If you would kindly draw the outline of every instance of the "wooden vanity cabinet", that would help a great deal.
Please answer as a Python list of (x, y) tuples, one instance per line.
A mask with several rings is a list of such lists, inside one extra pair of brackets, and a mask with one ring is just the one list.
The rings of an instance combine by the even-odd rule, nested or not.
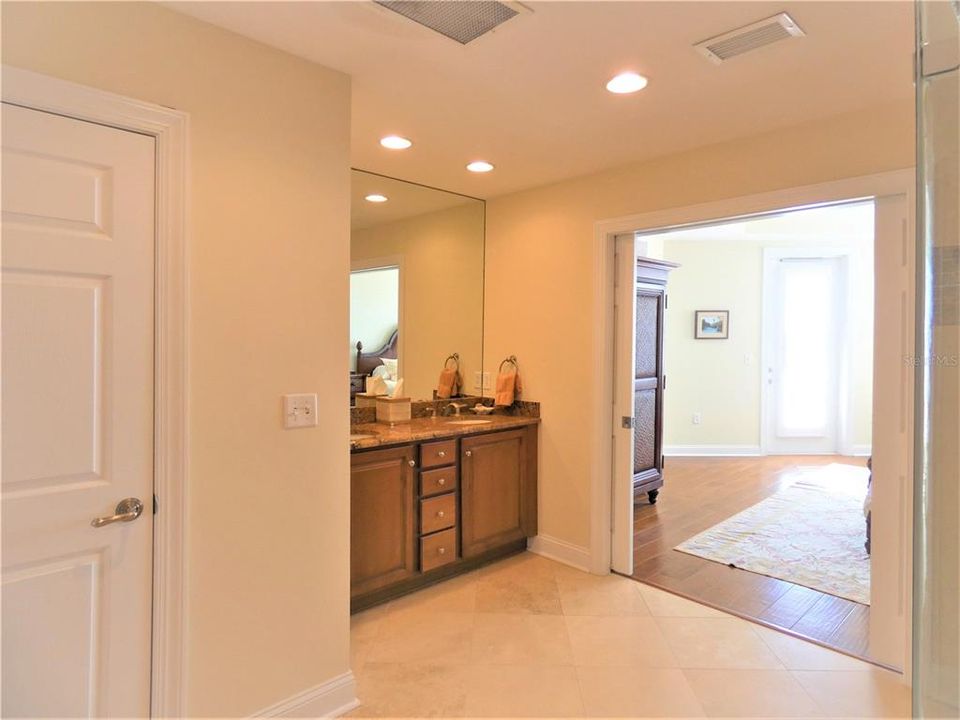
[(415, 446), (405, 446), (396, 448), (351, 454), (351, 594), (361, 594), (379, 589), (415, 576), (418, 571), (416, 540), (418, 534), (416, 501)]
[(536, 535), (537, 529), (536, 440), (536, 427), (528, 427), (515, 430), (468, 437), (461, 440), (461, 495), (462, 517), (461, 554), (466, 558), (479, 555), (495, 547)]
[(525, 549), (527, 538), (537, 534), (537, 425), (384, 449), (358, 451), (351, 454), (351, 607), (355, 612)]

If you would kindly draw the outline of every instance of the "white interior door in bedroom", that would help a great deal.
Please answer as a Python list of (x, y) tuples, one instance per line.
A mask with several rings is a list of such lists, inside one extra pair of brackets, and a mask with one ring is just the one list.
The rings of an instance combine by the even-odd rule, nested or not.
[(150, 715), (152, 574), (153, 569), (155, 141), (153, 137), (3, 103), (2, 284), (2, 457), (2, 715), (37, 717), (146, 717)]

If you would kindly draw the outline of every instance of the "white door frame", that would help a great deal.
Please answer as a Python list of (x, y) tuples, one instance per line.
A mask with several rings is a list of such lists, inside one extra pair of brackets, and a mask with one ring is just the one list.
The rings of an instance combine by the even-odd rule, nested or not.
[[(764, 247), (762, 254), (762, 284), (760, 417), (760, 450), (762, 455), (776, 454), (771, 415), (774, 404), (772, 388), (767, 381), (766, 369), (772, 365), (776, 357), (773, 334), (769, 330), (770, 319), (769, 314), (775, 293), (774, 277), (779, 261), (786, 258), (817, 258), (838, 259), (842, 261), (843, 292), (845, 304), (840, 330), (838, 381), (838, 415), (836, 419), (836, 452), (845, 455), (854, 455), (852, 418), (853, 404), (850, 382), (854, 366), (850, 358), (854, 329), (849, 317), (853, 288), (849, 275), (853, 252), (851, 248), (824, 246)], [(804, 454), (826, 454), (819, 452), (804, 452), (793, 450), (781, 454), (799, 455)]]
[[(876, 227), (876, 242), (903, 246), (903, 274), (911, 290), (904, 293), (903, 356), (913, 355), (912, 326), (915, 301), (912, 246), (915, 241), (915, 168), (905, 169), (699, 204), (603, 220), (594, 224), (593, 258), (594, 262), (594, 331), (591, 355), (595, 358), (592, 415), (591, 528), (590, 570), (601, 575), (612, 570), (628, 574), (632, 571), (632, 524), (614, 526), (612, 500), (614, 494), (612, 405), (615, 394), (612, 373), (614, 345), (614, 248), (616, 235), (631, 232), (676, 229), (690, 225), (743, 218), (771, 212), (877, 198), (889, 198), (897, 202), (878, 203), (877, 218), (883, 216), (894, 204), (901, 205), (906, 218), (902, 227), (896, 226), (896, 237), (881, 237), (883, 230)], [(875, 357), (874, 376), (899, 377), (898, 393), (888, 393), (887, 419), (900, 426), (901, 444), (891, 450), (898, 458), (889, 492), (906, 500), (885, 508), (886, 519), (899, 529), (895, 576), (884, 581), (899, 611), (896, 627), (885, 629), (887, 654), (901, 659), (905, 675), (909, 678), (912, 557), (912, 466), (913, 440), (912, 389), (910, 370), (896, 352), (888, 352), (884, 358)], [(618, 547), (617, 558), (630, 558), (630, 566), (612, 566), (614, 542)], [(880, 402), (875, 392), (875, 434)], [(871, 626), (871, 642), (881, 629)], [(878, 312), (882, 300), (874, 299)]]
[(186, 322), (188, 314), (187, 285), (188, 140), (189, 118), (186, 113), (5, 65), (2, 69), (2, 98), (4, 102), (152, 136), (156, 143), (155, 251), (156, 255), (155, 326), (155, 425), (154, 492), (157, 499), (157, 512), (154, 518), (152, 651), (151, 656), (151, 717), (183, 717), (183, 661), (185, 517), (188, 463), (187, 404), (188, 379)]

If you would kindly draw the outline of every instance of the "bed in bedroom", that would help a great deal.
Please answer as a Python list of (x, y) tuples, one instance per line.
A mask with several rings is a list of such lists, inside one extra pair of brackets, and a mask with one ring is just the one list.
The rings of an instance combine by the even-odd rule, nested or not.
[[(358, 341), (356, 345), (357, 354), (356, 359), (356, 374), (364, 378), (374, 375), (382, 377), (387, 385), (388, 391), (392, 392), (397, 380), (396, 373), (396, 361), (398, 357), (397, 349), (398, 341), (398, 330), (394, 330), (387, 342), (381, 348), (365, 353), (362, 342)], [(393, 374), (388, 366), (392, 365)], [(362, 386), (357, 390), (362, 392)]]

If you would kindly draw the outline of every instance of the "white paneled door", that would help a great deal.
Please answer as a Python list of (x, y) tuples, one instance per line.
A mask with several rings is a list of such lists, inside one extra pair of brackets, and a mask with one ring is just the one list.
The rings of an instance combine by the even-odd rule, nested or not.
[(154, 287), (154, 209), (155, 153), (154, 138), (4, 103), (2, 127), (2, 713), (6, 717), (149, 716), (153, 501)]

